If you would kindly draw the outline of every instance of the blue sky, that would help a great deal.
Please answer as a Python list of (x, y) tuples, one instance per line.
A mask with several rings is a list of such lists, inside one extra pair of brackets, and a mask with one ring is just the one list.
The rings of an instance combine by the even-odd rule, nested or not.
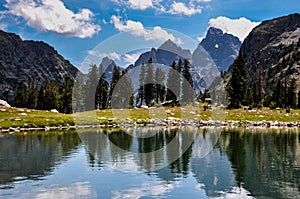
[[(283, 1), (277, 0), (163, 0), (49, 0), (0, 0), (0, 29), (18, 34), (25, 40), (42, 40), (53, 46), (67, 59), (79, 68), (89, 54), (100, 57), (106, 55), (118, 60), (124, 64), (128, 64), (134, 60), (136, 55), (125, 52), (133, 51), (137, 52), (138, 47), (142, 48), (143, 45), (157, 47), (166, 39), (170, 39), (183, 47), (193, 48), (205, 34), (209, 26), (219, 27), (225, 32), (231, 33), (243, 40), (249, 31), (261, 21), (293, 13), (300, 12), (300, 0), (289, 0)], [(106, 40), (106, 47), (114, 47), (106, 51), (105, 46), (101, 46), (101, 52), (95, 52), (96, 47), (100, 45)], [(111, 37), (121, 32), (119, 43)], [(136, 46), (132, 45), (132, 42), (141, 42)], [(125, 42), (128, 38), (132, 39)]]

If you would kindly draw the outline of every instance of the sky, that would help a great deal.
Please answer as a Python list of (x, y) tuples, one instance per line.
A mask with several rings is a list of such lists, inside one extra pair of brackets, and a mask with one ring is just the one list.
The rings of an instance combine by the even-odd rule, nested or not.
[[(140, 53), (152, 47), (158, 48), (164, 41), (169, 39), (183, 48), (188, 48), (192, 51), (206, 34), (207, 29), (211, 26), (219, 28), (226, 32), (237, 36), (242, 42), (250, 31), (262, 21), (294, 13), (300, 13), (300, 4), (299, 0), (224, 0), (83, 0), (0, 0), (0, 29), (20, 35), (22, 39), (44, 41), (52, 46), (75, 66), (85, 71), (84, 64), (91, 64), (91, 62), (99, 62), (105, 55), (125, 66), (135, 61)], [(98, 57), (98, 59), (91, 59), (91, 57)]]

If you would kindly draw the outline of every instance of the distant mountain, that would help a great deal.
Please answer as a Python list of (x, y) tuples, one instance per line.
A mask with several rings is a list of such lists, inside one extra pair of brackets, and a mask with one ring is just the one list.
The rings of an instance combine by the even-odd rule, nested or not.
[(105, 71), (106, 79), (109, 83), (112, 78), (112, 74), (115, 66), (116, 67), (117, 67), (121, 73), (122, 73), (122, 72), (124, 69), (118, 66), (117, 65), (113, 60), (108, 58), (109, 57), (104, 57), (102, 60), (101, 64), (99, 65), (102, 65), (105, 69)]
[[(149, 51), (142, 54), (140, 56), (136, 62), (127, 68), (129, 70), (141, 65), (147, 63), (151, 57), (153, 62), (158, 66), (160, 64), (167, 66), (170, 66), (174, 61), (176, 62), (180, 59), (189, 59), (191, 66), (191, 73), (193, 77), (194, 84), (194, 88), (197, 95), (204, 91), (204, 89), (209, 87), (214, 78), (220, 74), (218, 69), (214, 62), (206, 50), (200, 45), (197, 48), (192, 55), (189, 50), (183, 49), (175, 44), (171, 40), (167, 40), (166, 42), (161, 45), (158, 49), (153, 48)], [(139, 76), (136, 73), (135, 76)], [(165, 71), (166, 73), (169, 71)]]
[(212, 58), (219, 70), (220, 71), (227, 71), (229, 67), (234, 61), (238, 54), (241, 46), (241, 41), (236, 37), (230, 34), (225, 33), (224, 34), (222, 30), (212, 27), (208, 29), (206, 37), (202, 40), (200, 44), (209, 54)]
[(215, 63), (211, 57), (205, 49), (199, 44), (197, 48), (195, 50), (192, 55), (192, 66), (191, 70), (193, 78), (194, 84), (194, 88), (196, 92), (197, 95), (203, 93), (204, 89), (206, 89), (210, 86), (214, 79), (220, 75), (220, 73)]
[(189, 60), (191, 60), (191, 55), (192, 57), (190, 50), (184, 49), (182, 49), (182, 48), (178, 46), (173, 42), (170, 39), (168, 40), (159, 47), (160, 50), (164, 50), (170, 52), (171, 52), (178, 55), (183, 58), (185, 58)]
[(243, 43), (240, 51), (246, 63), (246, 67), (248, 70), (250, 85), (252, 87), (256, 85), (259, 74), (260, 70), (262, 72), (263, 84), (267, 95), (276, 82), (281, 81), (285, 81), (289, 83), (292, 79), (296, 80), (297, 85), (300, 86), (300, 14), (297, 13), (262, 22), (260, 25), (253, 29)]
[(39, 41), (24, 41), (17, 35), (12, 33), (8, 33), (0, 30), (0, 98), (9, 102), (10, 103), (13, 101), (15, 93), (20, 82), (24, 81), (25, 83), (32, 82), (38, 87), (45, 81), (54, 81), (61, 84), (66, 76), (74, 79), (78, 72), (78, 69), (72, 65), (69, 61), (64, 59), (54, 48), (43, 42)]
[(174, 61), (178, 61), (180, 59), (191, 59), (191, 53), (189, 50), (185, 50), (179, 47), (174, 43), (170, 40), (168, 40), (157, 49), (153, 48), (152, 47), (151, 51), (146, 52), (140, 55), (140, 56), (136, 62), (128, 67), (129, 70), (135, 67), (148, 63), (149, 59), (152, 58), (153, 63), (163, 64), (168, 66), (172, 64)]

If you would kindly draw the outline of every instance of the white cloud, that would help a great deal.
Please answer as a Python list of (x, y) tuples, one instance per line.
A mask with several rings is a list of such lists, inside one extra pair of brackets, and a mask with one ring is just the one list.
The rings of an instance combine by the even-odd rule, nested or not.
[(103, 18), (102, 22), (105, 26), (107, 23), (108, 22), (104, 19)]
[(0, 30), (4, 30), (4, 32), (7, 28), (7, 24), (1, 23), (0, 24)]
[(119, 191), (113, 191), (112, 194), (113, 194), (112, 198), (115, 199), (129, 198), (136, 199), (145, 197), (162, 195), (167, 193), (173, 190), (174, 189), (174, 185), (172, 184), (154, 184), (154, 185), (148, 182), (144, 182), (146, 183), (141, 184), (141, 187), (133, 188), (125, 190)]
[(157, 4), (162, 0), (111, 0), (120, 6), (124, 6), (124, 5), (132, 9), (140, 10), (144, 10), (148, 8), (152, 8), (155, 7), (153, 6)]
[(196, 14), (201, 13), (202, 9), (201, 6), (195, 6), (195, 3), (199, 4), (200, 3), (205, 3), (213, 1), (211, 0), (190, 0), (189, 3), (188, 3), (173, 1), (170, 7), (162, 4), (163, 0), (110, 0), (121, 6), (126, 6), (129, 8), (137, 10), (144, 10), (150, 8), (152, 8), (161, 13), (168, 13), (174, 15), (182, 15), (191, 16)]
[(207, 3), (208, 2), (212, 2), (212, 0), (193, 0), (196, 2), (202, 2)]
[(237, 19), (232, 19), (222, 16), (221, 16), (214, 19), (210, 19), (209, 23), (210, 27), (214, 27), (223, 30), (223, 32), (231, 34), (238, 37), (242, 42), (248, 35), (252, 30), (255, 27), (261, 23), (259, 22), (253, 22), (248, 19), (247, 19), (244, 17)]
[(34, 188), (31, 192), (23, 193), (20, 198), (37, 198), (41, 199), (58, 198), (64, 198), (68, 199), (73, 198), (97, 198), (97, 194), (91, 187), (90, 183), (88, 182), (77, 182), (77, 183), (69, 185), (70, 186), (64, 186), (57, 184), (51, 185), (50, 187), (44, 188)]
[(105, 57), (107, 57), (113, 60), (121, 60), (121, 55), (115, 52), (105, 53), (100, 52), (95, 50), (90, 50), (89, 49), (88, 54), (99, 58), (102, 59)]
[(8, 13), (16, 16), (24, 18), (28, 25), (41, 31), (51, 31), (61, 35), (77, 37), (82, 38), (91, 37), (102, 29), (100, 26), (93, 23), (93, 19), (94, 15), (90, 10), (86, 9), (81, 9), (78, 13), (74, 13), (74, 12), (66, 8), (64, 4), (61, 0), (39, 0), (41, 1), (33, 0), (6, 0), (6, 5), (4, 6), (8, 9)]
[(130, 7), (133, 9), (145, 10), (145, 9), (153, 7), (152, 0), (129, 0), (128, 2)]
[(206, 37), (197, 37), (197, 39), (199, 42), (203, 42), (201, 41)]
[(191, 1), (189, 4), (189, 6), (188, 6), (182, 2), (178, 2), (174, 1), (171, 6), (171, 8), (168, 12), (171, 14), (176, 15), (182, 15), (191, 16), (196, 14), (201, 13), (202, 10), (200, 6), (195, 7), (195, 6)]
[(169, 39), (174, 42), (178, 44), (182, 44), (182, 40), (180, 38), (176, 38), (173, 34), (171, 34), (164, 30), (159, 26), (157, 26), (152, 29), (145, 29), (142, 23), (130, 20), (125, 21), (121, 21), (121, 18), (114, 15), (111, 18), (111, 23), (115, 25), (113, 26), (118, 30), (122, 32), (126, 32), (132, 35), (137, 36), (143, 37), (146, 41), (151, 40), (163, 42)]
[(140, 54), (136, 53), (138, 54), (125, 54), (123, 58), (124, 62), (128, 63), (129, 64), (135, 63), (135, 61), (139, 58)]

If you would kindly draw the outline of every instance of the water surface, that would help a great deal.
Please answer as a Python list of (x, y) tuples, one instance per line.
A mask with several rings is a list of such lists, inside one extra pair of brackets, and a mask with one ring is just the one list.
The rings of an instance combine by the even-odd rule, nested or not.
[(297, 129), (257, 129), (253, 130), (237, 129), (218, 129), (174, 128), (170, 129), (162, 128), (133, 128), (129, 129), (93, 129), (82, 132), (49, 132), (9, 134), (0, 134), (0, 198), (300, 198), (300, 135)]

